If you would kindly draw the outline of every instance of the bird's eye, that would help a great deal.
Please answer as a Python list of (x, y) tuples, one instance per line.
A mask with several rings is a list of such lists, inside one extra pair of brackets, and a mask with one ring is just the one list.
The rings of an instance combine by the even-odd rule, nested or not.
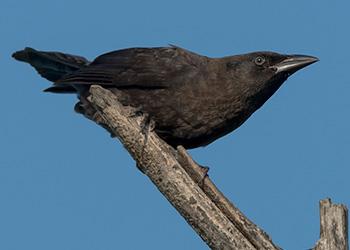
[(256, 57), (254, 63), (255, 61), (255, 64), (260, 66), (264, 64), (265, 62), (265, 58), (261, 56), (257, 56), (259, 57)]

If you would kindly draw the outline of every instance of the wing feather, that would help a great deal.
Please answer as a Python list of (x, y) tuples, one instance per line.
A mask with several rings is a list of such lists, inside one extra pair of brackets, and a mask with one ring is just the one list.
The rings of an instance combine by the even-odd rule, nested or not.
[(104, 54), (98, 57), (90, 64), (83, 68), (65, 76), (55, 83), (62, 84), (66, 83), (75, 84), (86, 84), (99, 83), (103, 85), (109, 85), (119, 87), (129, 87), (156, 88), (165, 88), (177, 78), (182, 76), (191, 70), (195, 70), (202, 62), (204, 57), (177, 47), (160, 47), (158, 48), (134, 48), (115, 51)]

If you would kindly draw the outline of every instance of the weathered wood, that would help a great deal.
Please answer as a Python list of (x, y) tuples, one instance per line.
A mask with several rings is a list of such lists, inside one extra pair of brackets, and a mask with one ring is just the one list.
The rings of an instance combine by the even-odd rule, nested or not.
[(240, 231), (253, 245), (257, 249), (281, 249), (275, 245), (267, 234), (252, 222), (236, 207), (231, 203), (215, 185), (210, 179), (209, 176), (204, 176), (200, 166), (194, 161), (183, 147), (179, 146), (177, 149), (178, 153), (178, 159), (180, 163), (183, 167), (189, 174), (196, 183), (198, 183), (205, 193), (226, 216)]
[(346, 206), (341, 204), (332, 204), (331, 200), (328, 198), (320, 201), (320, 238), (315, 247), (314, 250), (349, 250), (348, 239), (348, 211)]
[(118, 102), (117, 97), (109, 91), (97, 86), (92, 86), (90, 90), (91, 95), (88, 99), (98, 112), (98, 120), (103, 122), (121, 141), (125, 147), (136, 161), (143, 172), (146, 174), (162, 193), (193, 228), (208, 245), (211, 249), (256, 249), (240, 231), (221, 211), (206, 195), (203, 191), (190, 177), (187, 173), (177, 161), (175, 151), (165, 143), (153, 132), (147, 133), (147, 139), (140, 126), (142, 122), (142, 117), (134, 117), (132, 109), (126, 109)]

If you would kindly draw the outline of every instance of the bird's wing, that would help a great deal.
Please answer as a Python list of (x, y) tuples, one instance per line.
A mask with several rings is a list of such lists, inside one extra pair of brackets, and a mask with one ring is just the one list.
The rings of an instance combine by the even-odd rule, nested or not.
[(172, 83), (174, 79), (189, 74), (187, 73), (195, 72), (202, 62), (204, 57), (175, 46), (170, 47), (150, 48), (134, 48), (115, 51), (99, 56), (88, 66), (65, 76), (56, 82), (58, 84), (70, 83), (77, 84), (90, 84), (95, 83), (110, 87), (114, 86), (122, 88), (134, 87), (141, 88), (166, 88)]

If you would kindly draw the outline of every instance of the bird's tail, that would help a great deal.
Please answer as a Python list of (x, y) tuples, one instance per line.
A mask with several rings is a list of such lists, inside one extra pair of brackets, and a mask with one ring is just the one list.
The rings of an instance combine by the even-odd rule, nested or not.
[[(34, 49), (30, 48), (25, 48), (24, 50), (18, 51), (11, 56), (17, 60), (22, 61), (28, 63), (35, 68), (38, 73), (43, 77), (50, 81), (55, 82), (60, 79), (65, 75), (73, 72), (91, 63), (86, 59), (82, 57), (74, 55), (66, 54), (58, 52), (52, 52), (38, 51)], [(54, 85), (44, 91), (62, 93), (68, 93), (75, 92), (75, 89), (73, 87), (66, 85)]]

